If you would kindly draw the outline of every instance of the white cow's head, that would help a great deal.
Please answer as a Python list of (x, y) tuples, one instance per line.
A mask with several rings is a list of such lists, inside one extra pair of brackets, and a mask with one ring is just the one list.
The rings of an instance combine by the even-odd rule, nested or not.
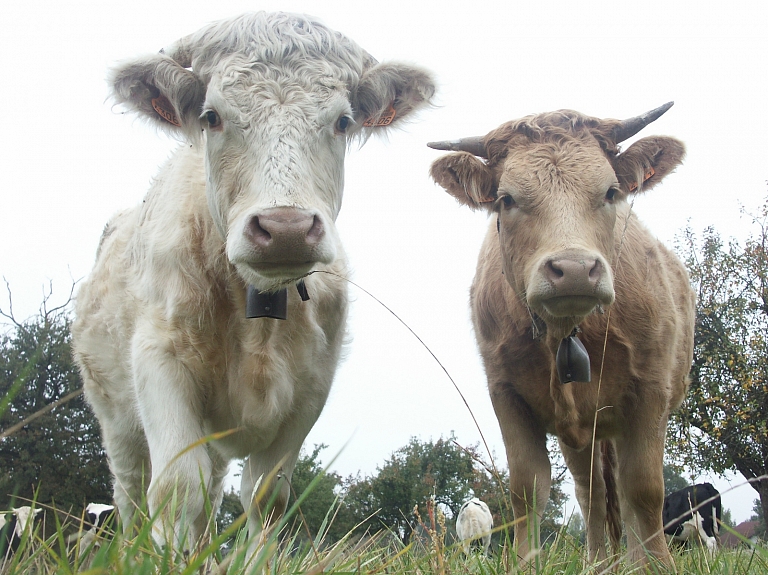
[(259, 12), (212, 24), (179, 41), (160, 53), (124, 63), (112, 70), (113, 97), (169, 131), (185, 136), (193, 145), (202, 142), (205, 149), (208, 205), (216, 226), (226, 241), (226, 254), (244, 280), (261, 290), (309, 272), (316, 264), (332, 262), (338, 254), (338, 238), (334, 223), (342, 203), (344, 154), (350, 138), (362, 138), (401, 121), (415, 109), (428, 104), (435, 90), (434, 82), (426, 71), (404, 64), (380, 64), (350, 40), (310, 18), (297, 15)]
[(626, 216), (628, 196), (653, 188), (683, 160), (684, 146), (680, 141), (666, 137), (650, 137), (639, 140), (622, 153), (617, 145), (632, 136), (669, 109), (669, 103), (643, 115), (623, 121), (593, 118), (570, 110), (541, 114), (506, 123), (483, 137), (429, 144), (433, 147), (459, 151), (435, 160), (431, 169), (432, 178), (461, 203), (473, 208), (483, 208), (496, 214), (501, 262), (505, 278), (529, 309), (543, 319), (552, 333), (564, 338), (586, 316), (600, 306), (607, 306), (614, 302), (614, 269), (617, 246), (623, 239), (614, 233), (619, 210)]
[(20, 540), (23, 537), (24, 531), (30, 529), (41, 510), (36, 508), (34, 509), (30, 506), (22, 506), (17, 508), (12, 508), (12, 511), (16, 517), (15, 534)]

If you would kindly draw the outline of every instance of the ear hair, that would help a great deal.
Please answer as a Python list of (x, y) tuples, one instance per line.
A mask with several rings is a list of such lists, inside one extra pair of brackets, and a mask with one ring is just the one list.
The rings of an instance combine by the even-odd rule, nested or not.
[(496, 185), (491, 170), (482, 160), (467, 152), (458, 152), (443, 156), (434, 161), (430, 169), (430, 174), (434, 181), (442, 187), (460, 203), (474, 209), (491, 209), (496, 195)]
[(390, 122), (377, 124), (387, 126), (400, 122), (416, 110), (428, 106), (436, 90), (435, 82), (430, 73), (413, 65), (390, 62), (375, 65), (364, 72), (352, 98), (356, 122), (372, 124), (375, 128), (378, 121), (390, 111), (390, 107), (394, 108), (394, 117)]
[(200, 126), (198, 119), (205, 96), (205, 86), (193, 72), (184, 68), (165, 54), (154, 54), (147, 57), (123, 62), (110, 70), (108, 81), (112, 88), (112, 96), (117, 103), (126, 105), (130, 109), (159, 127), (173, 134), (181, 133), (193, 141), (199, 138)]
[(652, 136), (637, 141), (615, 159), (614, 168), (623, 190), (627, 193), (640, 193), (651, 189), (660, 182), (679, 165), (681, 164), (685, 156), (685, 146), (681, 141), (674, 138), (662, 136)]

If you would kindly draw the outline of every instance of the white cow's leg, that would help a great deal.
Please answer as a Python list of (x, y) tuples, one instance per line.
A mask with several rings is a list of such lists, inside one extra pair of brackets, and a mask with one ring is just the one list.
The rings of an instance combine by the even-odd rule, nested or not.
[(146, 484), (150, 481), (151, 469), (148, 449), (143, 432), (137, 424), (132, 430), (114, 424), (108, 425), (102, 425), (104, 442), (107, 451), (110, 455), (110, 468), (114, 477), (114, 497), (123, 526), (126, 527), (132, 522), (135, 512), (143, 503)]
[(130, 376), (125, 373), (124, 378), (116, 378), (123, 385), (115, 385), (110, 389), (106, 383), (102, 384), (93, 377), (91, 369), (81, 370), (84, 381), (85, 393), (100, 423), (104, 445), (109, 456), (109, 463), (114, 479), (114, 497), (123, 527), (127, 527), (131, 522), (137, 509), (142, 505), (146, 486), (150, 479), (151, 471), (149, 453), (142, 426), (135, 408), (134, 396), (130, 391)]
[[(316, 421), (327, 398), (327, 392), (318, 395), (316, 401), (308, 401), (302, 406), (305, 410), (296, 412), (290, 420), (285, 422), (273, 443), (267, 449), (253, 453), (244, 461), (241, 486), (241, 502), (248, 515), (249, 555), (253, 556), (258, 549), (261, 539), (267, 532), (261, 530), (278, 522), (284, 513), (291, 493), (290, 482), (294, 467), (305, 438)], [(258, 498), (261, 486), (266, 486), (263, 497)], [(315, 385), (310, 387), (330, 389), (330, 384), (324, 387)], [(273, 480), (268, 483), (270, 476)]]
[(174, 538), (179, 549), (190, 549), (200, 535), (201, 516), (204, 512), (203, 486), (210, 490), (213, 465), (206, 445), (192, 446), (204, 436), (201, 424), (202, 399), (199, 395), (199, 385), (190, 370), (176, 358), (170, 341), (146, 328), (138, 328), (134, 340), (132, 359), (139, 409), (149, 448), (152, 470), (152, 477), (147, 496), (151, 517), (161, 516), (156, 521), (153, 532), (158, 543), (170, 543)]
[(605, 541), (606, 495), (606, 488), (601, 467), (601, 456), (598, 442), (594, 448), (594, 459), (592, 455), (592, 450), (586, 449), (581, 451), (577, 451), (560, 442), (560, 448), (570, 472), (574, 478), (576, 496), (586, 527), (588, 555), (590, 561), (607, 559)]
[(254, 555), (259, 547), (262, 537), (268, 534), (268, 528), (277, 523), (284, 513), (290, 496), (290, 478), (301, 446), (288, 453), (272, 448), (266, 452), (252, 454), (244, 461), (241, 485), (241, 503), (248, 514), (249, 556)]

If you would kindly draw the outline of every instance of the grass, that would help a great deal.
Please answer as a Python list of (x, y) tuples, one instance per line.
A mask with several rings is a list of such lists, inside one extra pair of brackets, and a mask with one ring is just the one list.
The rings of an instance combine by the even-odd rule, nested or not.
[[(396, 537), (384, 532), (363, 538), (348, 536), (338, 543), (326, 544), (322, 532), (310, 540), (303, 529), (290, 528), (298, 509), (290, 510), (277, 526), (264, 532), (260, 551), (248, 562), (243, 517), (224, 532), (212, 537), (210, 542), (189, 553), (180, 553), (171, 548), (158, 548), (151, 536), (152, 519), (148, 519), (105, 537), (100, 546), (79, 555), (76, 543), (68, 543), (69, 534), (76, 529), (79, 519), (75, 518), (56, 524), (54, 532), (46, 538), (41, 535), (42, 527), (38, 526), (24, 537), (16, 554), (6, 556), (0, 569), (2, 575), (67, 575), (75, 573), (129, 575), (190, 575), (194, 573), (243, 575), (251, 573), (276, 574), (400, 575), (496, 575), (533, 572), (519, 563), (508, 543), (494, 550), (488, 557), (476, 553), (466, 558), (459, 544), (446, 543), (439, 513), (428, 507), (419, 518), (422, 534), (405, 547)], [(768, 573), (768, 549), (764, 547), (721, 550), (712, 556), (701, 548), (672, 551), (678, 573), (735, 575)], [(594, 575), (600, 572), (587, 562), (585, 549), (563, 529), (531, 562), (537, 573), (544, 575)], [(221, 544), (234, 534), (236, 538), (230, 551), (222, 551)], [(638, 572), (620, 563), (613, 572), (620, 574)], [(652, 567), (646, 572), (663, 573), (668, 572)]]

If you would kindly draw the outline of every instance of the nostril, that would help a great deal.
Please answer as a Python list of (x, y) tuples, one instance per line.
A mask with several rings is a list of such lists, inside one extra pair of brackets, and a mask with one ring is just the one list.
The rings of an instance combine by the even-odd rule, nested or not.
[(589, 277), (591, 282), (596, 282), (601, 278), (602, 274), (602, 265), (600, 260), (596, 260), (589, 272)]
[(253, 243), (264, 246), (268, 245), (272, 238), (271, 234), (261, 226), (258, 215), (254, 215), (249, 221), (246, 228), (246, 233)]
[(558, 264), (553, 260), (551, 260), (546, 263), (546, 267), (547, 275), (552, 279), (558, 279), (564, 277), (564, 272)]
[(323, 224), (320, 218), (316, 214), (313, 219), (312, 225), (306, 235), (306, 239), (308, 244), (315, 244), (319, 242), (324, 236), (324, 229)]

